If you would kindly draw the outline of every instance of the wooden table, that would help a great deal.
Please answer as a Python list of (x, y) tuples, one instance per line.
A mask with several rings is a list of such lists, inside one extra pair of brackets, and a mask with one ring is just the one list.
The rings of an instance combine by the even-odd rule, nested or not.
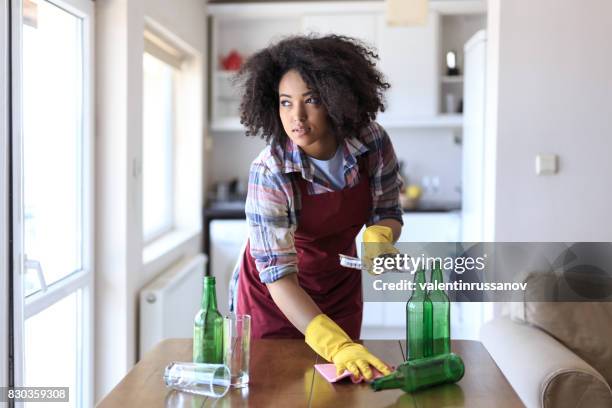
[[(523, 407), (522, 403), (486, 350), (480, 342), (459, 340), (452, 342), (452, 350), (463, 358), (466, 367), (465, 376), (456, 384), (440, 386), (412, 394), (406, 394), (400, 390), (387, 390), (375, 392), (366, 384), (355, 385), (351, 383), (329, 384), (314, 370), (313, 365), (324, 362), (301, 340), (254, 340), (251, 345), (250, 386), (242, 389), (233, 389), (223, 398), (218, 400), (178, 392), (166, 388), (162, 379), (164, 367), (172, 361), (189, 361), (192, 354), (192, 339), (172, 339), (163, 341), (147, 354), (99, 404), (100, 408), (141, 407), (289, 407), (452, 407), (488, 408)], [(390, 364), (396, 365), (404, 361), (405, 341), (382, 340), (367, 340), (362, 343), (373, 353)]]

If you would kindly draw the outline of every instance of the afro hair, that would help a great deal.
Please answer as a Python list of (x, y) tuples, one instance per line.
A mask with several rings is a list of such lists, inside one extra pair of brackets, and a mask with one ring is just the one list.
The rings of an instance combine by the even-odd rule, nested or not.
[(323, 104), (327, 110), (330, 128), (338, 140), (353, 136), (358, 137), (362, 129), (375, 119), (378, 112), (384, 110), (384, 91), (390, 87), (383, 75), (376, 67), (378, 56), (374, 50), (359, 40), (349, 37), (334, 35), (320, 36), (309, 35), (288, 37), (252, 55), (241, 68), (236, 78), (241, 91), (240, 116), (241, 122), (246, 128), (246, 136), (260, 136), (269, 143), (277, 143), (284, 147), (288, 137), (282, 125), (279, 114), (279, 98), (278, 89), (281, 78), (288, 70), (296, 70), (311, 90), (319, 95)]

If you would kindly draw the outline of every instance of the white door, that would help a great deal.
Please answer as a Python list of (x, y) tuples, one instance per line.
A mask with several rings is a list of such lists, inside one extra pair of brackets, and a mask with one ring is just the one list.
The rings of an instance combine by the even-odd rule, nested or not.
[(43, 387), (68, 387), (69, 401), (62, 406), (79, 407), (93, 406), (92, 390), (93, 380), (93, 167), (93, 19), (94, 3), (90, 0), (11, 0), (12, 62), (12, 209), (14, 324), (14, 380), (16, 386)]

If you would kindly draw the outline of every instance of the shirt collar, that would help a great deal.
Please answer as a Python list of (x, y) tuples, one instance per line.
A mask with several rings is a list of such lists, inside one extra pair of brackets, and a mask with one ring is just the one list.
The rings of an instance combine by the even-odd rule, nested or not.
[[(312, 181), (314, 170), (313, 164), (308, 160), (307, 156), (291, 139), (287, 138), (284, 151), (280, 145), (277, 145), (275, 149), (278, 155), (283, 158), (283, 167), (282, 169), (284, 173), (300, 172), (305, 180)], [(357, 157), (364, 154), (370, 149), (355, 136), (350, 138), (345, 138), (341, 146), (343, 150), (343, 164), (345, 173), (357, 164)]]

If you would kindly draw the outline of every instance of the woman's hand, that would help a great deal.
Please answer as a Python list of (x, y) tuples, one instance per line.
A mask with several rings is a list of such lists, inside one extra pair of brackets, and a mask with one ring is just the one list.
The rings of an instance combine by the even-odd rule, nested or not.
[(394, 255), (400, 252), (393, 245), (401, 230), (401, 225), (397, 220), (390, 219), (388, 220), (382, 220), (381, 223), (369, 226), (364, 231), (362, 235), (362, 240), (364, 245), (363, 250), (363, 260), (365, 268), (369, 273), (373, 274), (373, 266), (375, 258), (387, 255)]
[(363, 345), (353, 342), (347, 334), (334, 322), (329, 317), (324, 314), (318, 314), (308, 325), (305, 332), (306, 342), (313, 350), (326, 359), (333, 362), (339, 376), (346, 368), (355, 378), (362, 376), (367, 380), (372, 379), (373, 375), (370, 365), (385, 375), (392, 373), (387, 365), (367, 350)]
[(345, 369), (349, 371), (354, 378), (358, 378), (360, 375), (367, 380), (372, 379), (373, 375), (370, 365), (386, 376), (391, 373), (391, 372), (387, 365), (378, 358), (369, 352), (363, 345), (353, 342), (340, 350), (332, 359), (336, 367), (337, 375), (341, 375)]

